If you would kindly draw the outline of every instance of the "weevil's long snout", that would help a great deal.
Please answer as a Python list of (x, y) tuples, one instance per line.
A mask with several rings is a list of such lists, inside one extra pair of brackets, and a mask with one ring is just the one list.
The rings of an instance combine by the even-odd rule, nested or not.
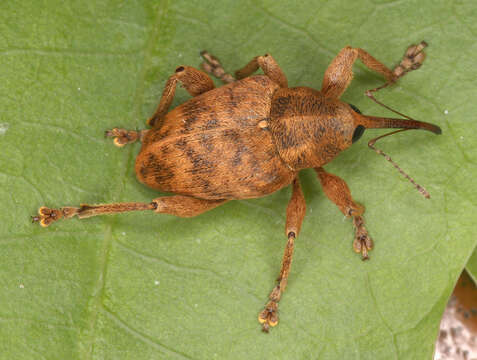
[(412, 129), (421, 129), (425, 130), (430, 131), (436, 134), (441, 134), (442, 132), (440, 127), (436, 125), (429, 123), (415, 120), (411, 120), (379, 117), (369, 116), (357, 114), (356, 125), (363, 125), (366, 129), (379, 128), (389, 128)]

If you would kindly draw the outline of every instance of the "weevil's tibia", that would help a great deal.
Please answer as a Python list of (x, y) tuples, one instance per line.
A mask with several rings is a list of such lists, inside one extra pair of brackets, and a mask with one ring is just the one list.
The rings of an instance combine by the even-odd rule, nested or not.
[(295, 240), (299, 233), (303, 219), (305, 215), (306, 207), (305, 201), (298, 178), (293, 181), (293, 193), (287, 208), (287, 219), (285, 228), (287, 237), (287, 242), (282, 260), (281, 270), (277, 280), (277, 284), (274, 288), (269, 296), (269, 301), (263, 310), (259, 314), (258, 319), (262, 326), (263, 332), (268, 332), (270, 327), (276, 326), (279, 320), (278, 313), (278, 304), (282, 294), (286, 289), (289, 273), (290, 273)]
[(122, 147), (129, 143), (133, 143), (137, 141), (141, 142), (144, 137), (149, 130), (143, 130), (139, 131), (129, 130), (118, 128), (113, 128), (113, 129), (105, 131), (105, 137), (113, 137), (114, 144), (118, 147)]
[(369, 259), (368, 253), (373, 247), (373, 241), (369, 236), (364, 224), (364, 220), (361, 215), (363, 214), (365, 210), (363, 206), (357, 203), (352, 199), (350, 190), (346, 183), (339, 177), (333, 174), (327, 172), (321, 167), (315, 169), (326, 196), (337, 205), (340, 210), (345, 216), (353, 218), (353, 224), (355, 228), (355, 238), (353, 242), (353, 246), (354, 252), (361, 253), (363, 261)]
[(251, 75), (255, 72), (260, 68), (267, 76), (281, 87), (286, 88), (288, 87), (288, 83), (287, 78), (285, 74), (278, 64), (270, 54), (266, 54), (262, 56), (256, 56), (247, 64), (242, 68), (236, 71), (235, 74), (237, 79), (242, 79)]
[(201, 69), (210, 74), (211, 74), (225, 83), (230, 83), (236, 80), (233, 76), (225, 71), (222, 65), (218, 59), (214, 56), (209, 53), (205, 50), (200, 53), (204, 61), (201, 65)]
[(150, 203), (134, 202), (130, 202), (106, 204), (92, 205), (83, 204), (78, 207), (64, 207), (57, 209), (53, 209), (45, 207), (40, 207), (37, 216), (32, 216), (32, 222), (39, 222), (41, 226), (46, 227), (57, 220), (64, 219), (68, 219), (77, 216), (81, 219), (94, 216), (124, 212), (152, 210), (157, 213), (165, 213), (181, 217), (192, 217), (212, 209), (226, 202), (226, 200), (205, 200), (179, 195), (174, 196), (163, 197), (152, 200)]

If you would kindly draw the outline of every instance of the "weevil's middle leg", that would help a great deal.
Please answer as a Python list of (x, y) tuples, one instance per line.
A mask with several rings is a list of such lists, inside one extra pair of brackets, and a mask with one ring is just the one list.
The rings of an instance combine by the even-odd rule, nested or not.
[(353, 218), (353, 224), (355, 228), (355, 238), (353, 242), (353, 246), (354, 252), (361, 253), (363, 261), (369, 259), (368, 253), (373, 247), (373, 241), (369, 236), (364, 224), (364, 220), (362, 216), (364, 212), (364, 207), (353, 200), (348, 186), (340, 177), (326, 172), (322, 167), (314, 169), (317, 174), (324, 191), (328, 198), (337, 205), (340, 210), (345, 216)]
[(113, 137), (115, 146), (122, 147), (126, 145), (126, 144), (133, 143), (137, 141), (143, 142), (142, 141), (144, 137), (149, 130), (140, 130), (140, 131), (121, 129), (123, 128), (113, 128), (113, 129), (105, 131), (105, 137)]
[(230, 83), (236, 80), (232, 75), (226, 72), (217, 57), (214, 56), (205, 50), (200, 53), (204, 61), (201, 65), (201, 69), (210, 74), (211, 74), (225, 83)]
[(287, 208), (286, 235), (288, 239), (284, 253), (280, 273), (277, 279), (277, 284), (272, 291), (269, 297), (269, 301), (263, 310), (259, 314), (258, 319), (262, 326), (263, 332), (268, 332), (270, 327), (278, 325), (278, 303), (286, 287), (289, 273), (290, 272), (295, 240), (299, 233), (306, 209), (305, 201), (298, 178), (293, 181), (293, 193)]

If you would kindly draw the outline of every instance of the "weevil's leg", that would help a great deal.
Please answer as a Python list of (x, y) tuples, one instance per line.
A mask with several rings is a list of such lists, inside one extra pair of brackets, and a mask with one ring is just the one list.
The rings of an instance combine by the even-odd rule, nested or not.
[(39, 222), (41, 226), (46, 227), (55, 221), (62, 219), (68, 219), (77, 216), (81, 219), (94, 216), (101, 215), (133, 211), (138, 211), (151, 210), (157, 213), (164, 213), (174, 215), (180, 217), (193, 217), (212, 209), (226, 202), (228, 200), (207, 200), (179, 195), (176, 196), (162, 197), (155, 199), (148, 203), (136, 202), (132, 202), (92, 205), (82, 204), (78, 207), (64, 207), (57, 209), (52, 209), (45, 207), (41, 207), (38, 211), (38, 215), (32, 217), (32, 222)]
[(305, 200), (301, 188), (298, 177), (293, 180), (293, 193), (287, 208), (287, 218), (285, 232), (288, 239), (282, 261), (280, 273), (277, 279), (277, 284), (272, 291), (269, 297), (269, 301), (263, 310), (259, 314), (258, 319), (262, 326), (263, 332), (268, 332), (269, 328), (277, 325), (278, 321), (278, 304), (282, 294), (285, 290), (291, 266), (295, 240), (299, 233), (306, 209)]
[(353, 218), (353, 224), (355, 228), (355, 238), (353, 244), (354, 252), (361, 253), (363, 261), (364, 260), (368, 259), (368, 253), (373, 247), (373, 240), (370, 238), (364, 225), (364, 220), (361, 215), (363, 214), (365, 210), (363, 206), (353, 201), (350, 190), (344, 180), (335, 175), (328, 173), (322, 167), (313, 169), (316, 171), (324, 191), (328, 198), (337, 205), (340, 210), (345, 216)]
[(428, 46), (428, 45), (425, 41), (421, 41), (418, 45), (410, 45), (406, 51), (399, 65), (394, 68), (393, 73), (397, 78), (404, 76), (407, 72), (418, 69), (421, 66), (425, 59), (426, 55), (423, 51), (424, 48)]
[(177, 82), (181, 82), (184, 88), (193, 96), (197, 96), (214, 88), (214, 84), (211, 78), (205, 73), (192, 67), (186, 66), (178, 66), (176, 69), (174, 74), (169, 77), (164, 88), (160, 102), (155, 112), (152, 117), (148, 119), (147, 124), (154, 127), (159, 125), (162, 117), (166, 115), (174, 97), (177, 84)]
[(128, 130), (120, 128), (113, 128), (113, 129), (105, 131), (105, 137), (114, 137), (114, 144), (119, 147), (123, 147), (124, 145), (138, 141), (142, 142), (142, 140), (146, 134), (150, 130), (142, 130), (138, 131), (132, 130)]
[(200, 53), (204, 60), (204, 61), (201, 65), (202, 70), (210, 74), (211, 74), (225, 83), (230, 83), (236, 80), (232, 75), (226, 72), (218, 59), (214, 56), (209, 53), (205, 50)]
[(254, 58), (246, 65), (241, 69), (235, 72), (236, 78), (241, 79), (251, 75), (260, 68), (263, 70), (264, 74), (268, 76), (272, 80), (283, 88), (287, 88), (288, 84), (286, 76), (278, 64), (271, 55), (267, 54), (262, 56), (258, 56)]
[(425, 53), (421, 51), (428, 45), (424, 41), (417, 45), (411, 45), (406, 52), (403, 59), (399, 65), (392, 71), (386, 66), (377, 60), (364, 50), (359, 48), (353, 48), (349, 46), (343, 48), (333, 60), (325, 72), (321, 91), (328, 97), (335, 98), (339, 98), (347, 88), (353, 77), (352, 66), (358, 57), (370, 70), (375, 71), (383, 75), (386, 80), (386, 84), (370, 91), (376, 91), (393, 83), (399, 78), (411, 70), (419, 68), (425, 58)]

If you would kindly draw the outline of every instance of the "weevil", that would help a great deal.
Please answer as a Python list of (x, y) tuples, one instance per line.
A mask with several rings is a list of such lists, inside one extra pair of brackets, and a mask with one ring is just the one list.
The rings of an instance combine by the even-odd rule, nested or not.
[[(286, 287), (296, 239), (305, 215), (305, 201), (298, 176), (301, 169), (314, 169), (326, 195), (346, 217), (351, 217), (355, 231), (353, 249), (365, 259), (374, 245), (364, 224), (364, 207), (354, 201), (347, 185), (341, 178), (326, 171), (323, 167), (360, 138), (365, 129), (388, 128), (400, 129), (371, 140), (368, 145), (391, 162), (424, 196), (429, 197), (427, 191), (408, 176), (385, 154), (373, 146), (377, 139), (408, 129), (421, 129), (440, 134), (442, 130), (438, 126), (412, 119), (380, 103), (372, 94), (395, 82), (409, 71), (419, 68), (424, 60), (426, 43), (422, 42), (408, 47), (400, 63), (392, 71), (361, 48), (344, 47), (325, 71), (321, 90), (304, 87), (289, 88), (285, 74), (271, 55), (256, 56), (233, 76), (225, 71), (218, 59), (207, 52), (202, 52), (202, 71), (185, 65), (177, 67), (166, 83), (158, 106), (152, 117), (147, 120), (150, 129), (135, 131), (116, 128), (105, 132), (105, 136), (114, 138), (114, 145), (121, 146), (138, 141), (143, 143), (135, 164), (135, 172), (139, 181), (154, 189), (175, 194), (171, 196), (161, 196), (147, 203), (133, 202), (92, 205), (82, 204), (78, 207), (64, 207), (57, 209), (42, 207), (32, 219), (45, 227), (60, 219), (79, 218), (130, 211), (147, 210), (184, 217), (194, 217), (229, 201), (263, 197), (289, 185), (292, 187), (292, 195), (287, 207), (285, 233), (287, 241), (277, 282), (258, 318), (265, 332), (278, 323), (278, 304)], [(382, 86), (365, 92), (370, 98), (405, 118), (387, 118), (364, 115), (354, 106), (339, 100), (353, 78), (352, 65), (358, 58), (369, 69), (384, 76), (386, 80)], [(169, 111), (178, 82), (192, 95), (191, 99)], [(225, 85), (216, 88), (208, 73), (224, 81)], [(260, 68), (264, 75), (253, 75)]]

